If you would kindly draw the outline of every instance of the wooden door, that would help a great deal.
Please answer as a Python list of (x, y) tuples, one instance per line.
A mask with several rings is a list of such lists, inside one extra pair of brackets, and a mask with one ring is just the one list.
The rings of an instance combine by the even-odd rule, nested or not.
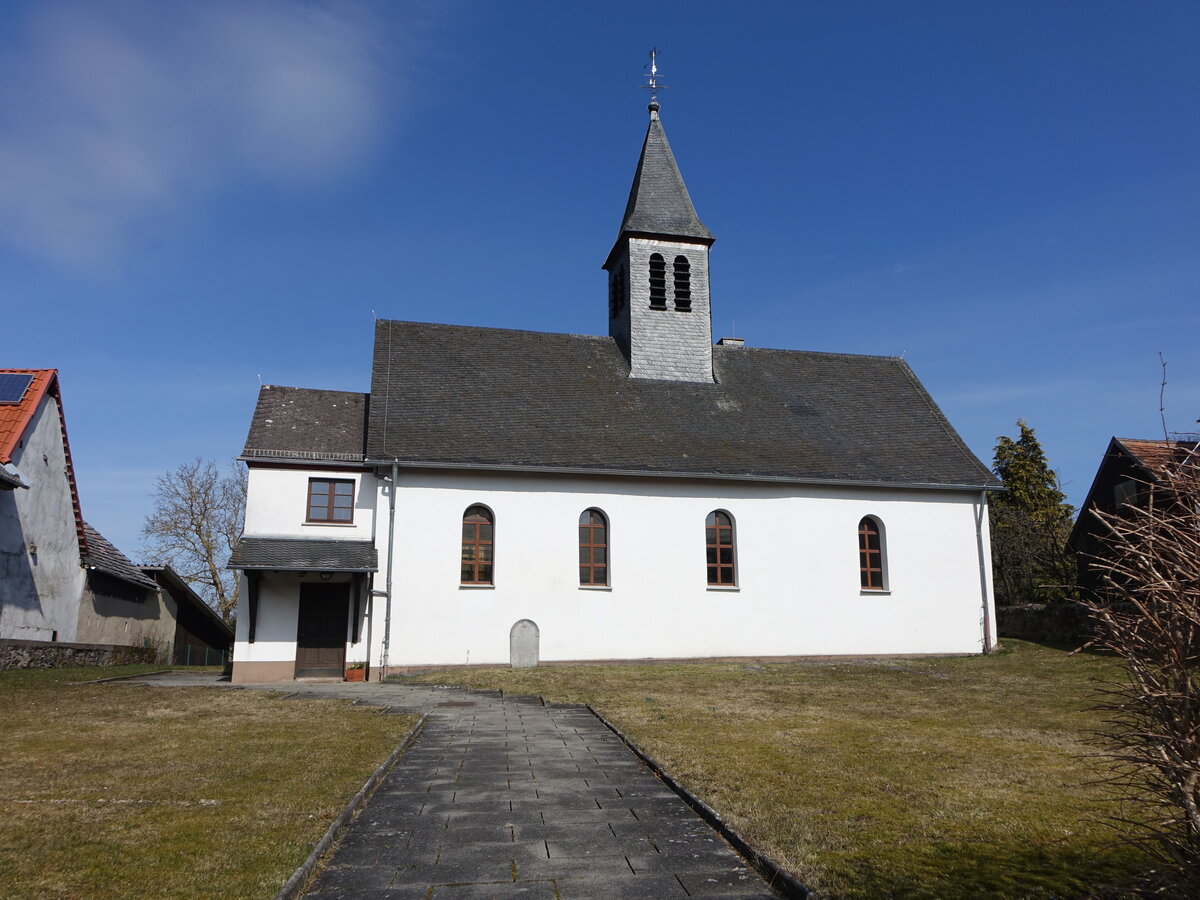
[(300, 586), (295, 677), (343, 677), (348, 621), (349, 585), (344, 583), (336, 584), (306, 583)]

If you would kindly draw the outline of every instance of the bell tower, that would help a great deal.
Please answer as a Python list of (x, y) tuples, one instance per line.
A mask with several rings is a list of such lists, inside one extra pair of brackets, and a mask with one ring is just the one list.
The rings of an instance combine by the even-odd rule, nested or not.
[[(609, 275), (609, 331), (629, 360), (631, 378), (702, 382), (713, 382), (709, 271), (709, 249), (716, 239), (698, 218), (663, 129), (656, 98), (648, 106), (650, 119), (618, 237), (603, 267)], [(656, 88), (652, 55), (651, 89)]]

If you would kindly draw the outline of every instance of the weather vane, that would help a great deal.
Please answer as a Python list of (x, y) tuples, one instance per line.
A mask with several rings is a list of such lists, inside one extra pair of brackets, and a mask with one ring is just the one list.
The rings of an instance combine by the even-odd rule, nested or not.
[(665, 89), (670, 86), (658, 84), (658, 70), (656, 60), (657, 52), (656, 47), (650, 51), (649, 56), (650, 61), (648, 65), (644, 66), (644, 70), (648, 70), (646, 76), (648, 83), (640, 87), (650, 91), (651, 103), (657, 104), (657, 91), (661, 88)]

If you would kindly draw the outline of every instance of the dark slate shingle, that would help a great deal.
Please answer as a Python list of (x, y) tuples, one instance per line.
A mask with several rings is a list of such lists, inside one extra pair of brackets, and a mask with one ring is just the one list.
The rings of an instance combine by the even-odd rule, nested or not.
[(368, 541), (242, 537), (233, 551), (228, 566), (232, 569), (288, 569), (334, 571), (375, 571), (378, 567), (378, 555), (373, 543)]
[(439, 463), (720, 475), (907, 485), (996, 487), (995, 478), (963, 444), (902, 358), (714, 346), (715, 384), (630, 379), (626, 360), (612, 338), (380, 320), (377, 324), (367, 453), (368, 459)]
[(94, 569), (139, 587), (157, 591), (158, 587), (157, 583), (150, 579), (114, 546), (89, 524), (84, 521), (83, 528), (86, 545), (82, 554), (82, 560), (85, 567)]
[(279, 456), (321, 459), (362, 460), (369, 395), (361, 393), (265, 385), (261, 388), (243, 453), (247, 457), (264, 457)]
[(666, 236), (691, 237), (707, 243), (713, 243), (713, 234), (700, 222), (656, 111), (652, 113), (622, 222), (621, 233), (645, 233)]

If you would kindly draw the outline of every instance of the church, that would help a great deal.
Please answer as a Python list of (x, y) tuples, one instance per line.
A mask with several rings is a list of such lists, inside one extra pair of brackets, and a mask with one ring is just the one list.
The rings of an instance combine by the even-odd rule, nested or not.
[(377, 679), (416, 667), (511, 663), (908, 654), (978, 654), (995, 642), (987, 503), (998, 482), (968, 449), (902, 358), (758, 348), (728, 337), (713, 343), (709, 267), (714, 236), (698, 217), (664, 132), (658, 102), (650, 102), (648, 127), (617, 238), (606, 259), (609, 334), (596, 336), (377, 320), (369, 394), (277, 386), (262, 386), (242, 456), (249, 473), (245, 529), (229, 565), (243, 574), (232, 680), (245, 683), (324, 677)]

